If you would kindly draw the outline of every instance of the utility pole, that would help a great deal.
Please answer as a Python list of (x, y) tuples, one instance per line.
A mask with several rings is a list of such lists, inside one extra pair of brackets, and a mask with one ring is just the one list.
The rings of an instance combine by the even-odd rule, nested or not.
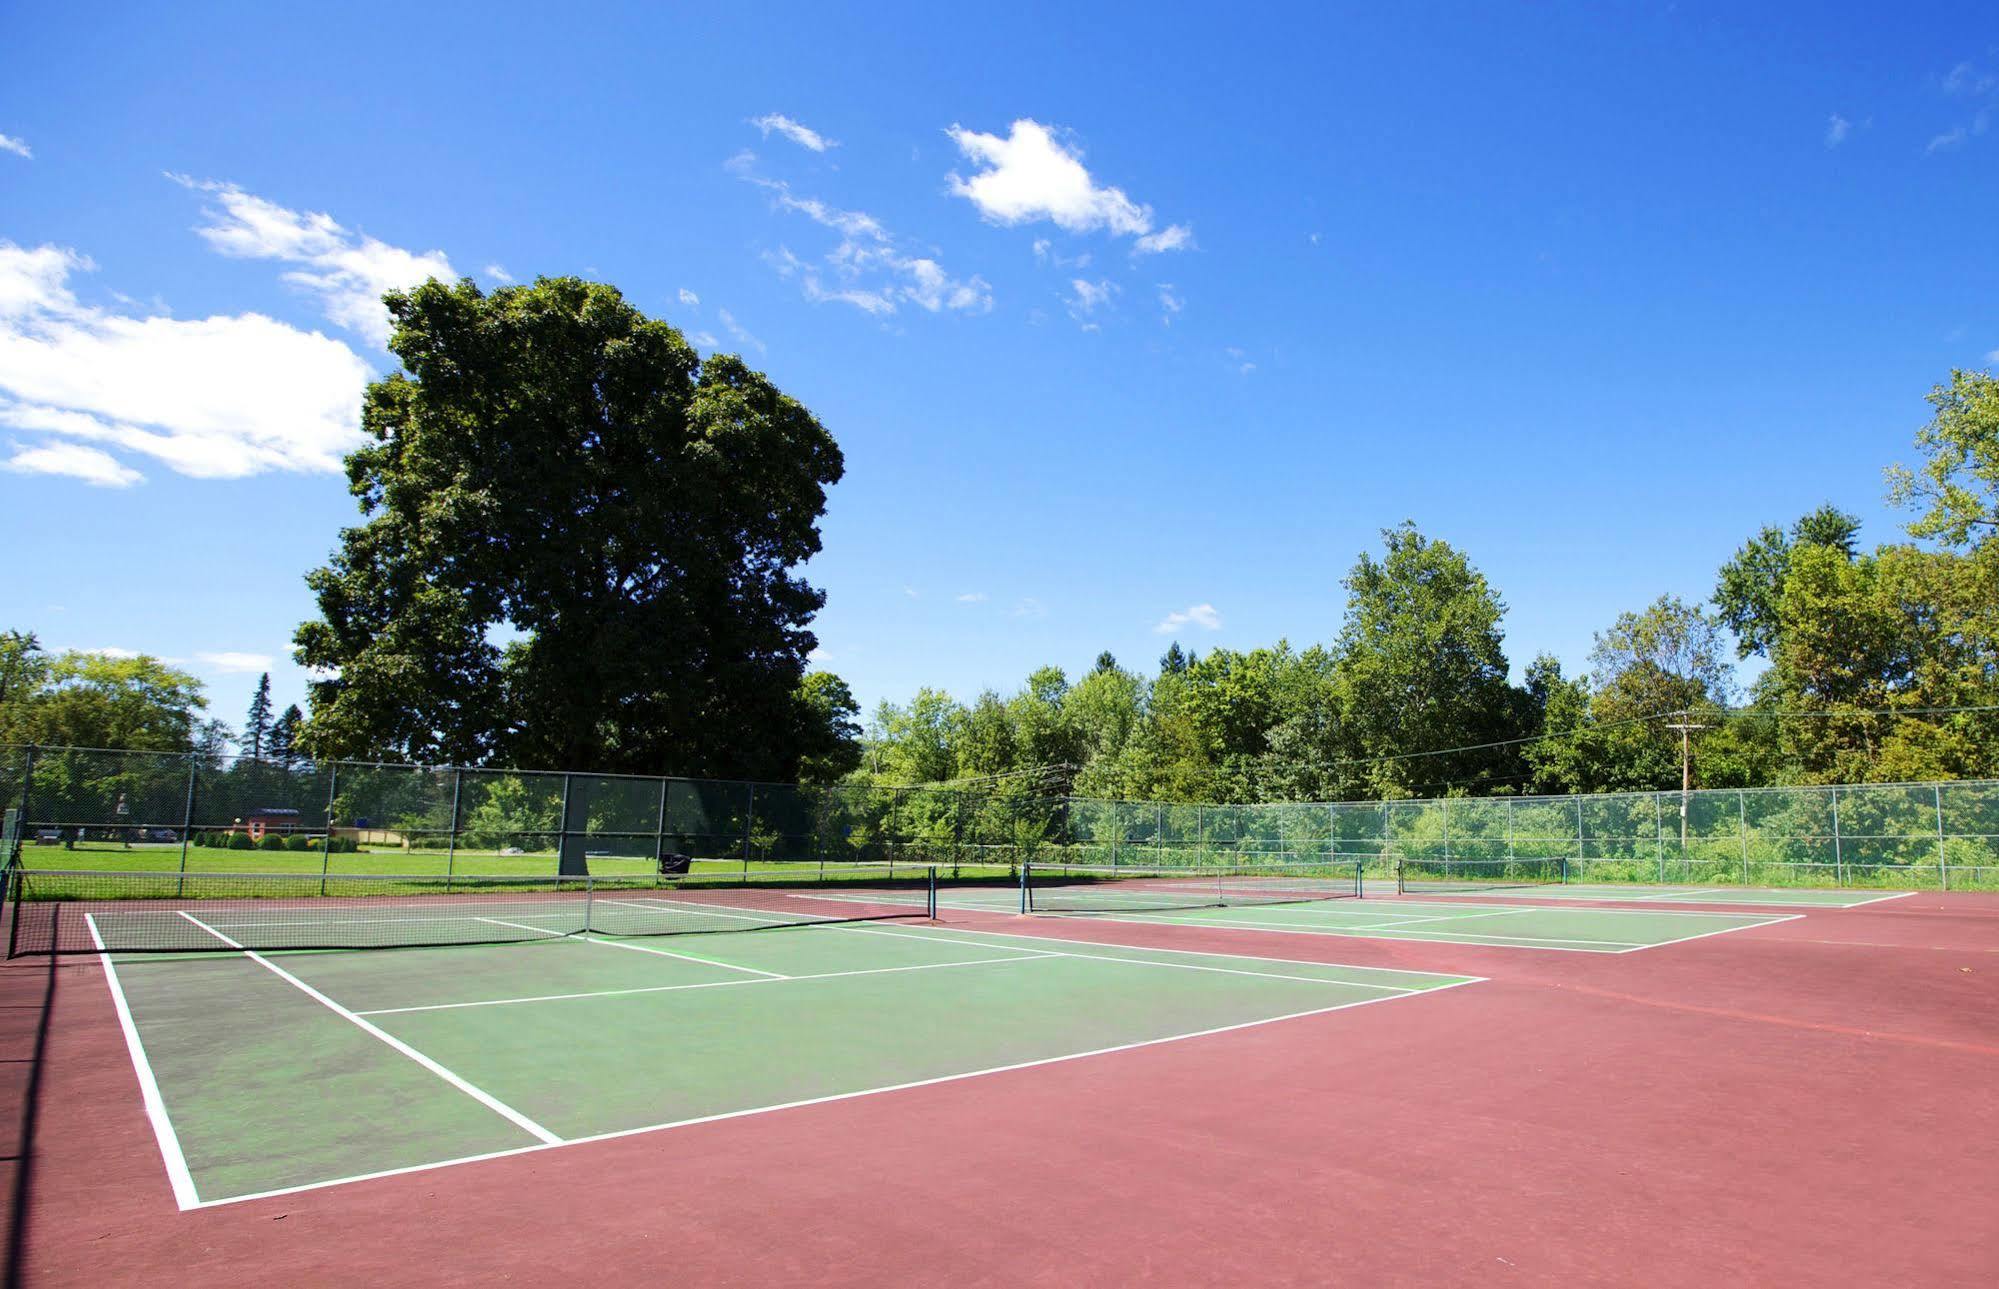
[(1690, 735), (1693, 731), (1706, 730), (1710, 726), (1692, 721), (1690, 712), (1683, 712), (1679, 714), (1682, 719), (1677, 723), (1669, 723), (1664, 727), (1680, 732), (1682, 757), (1682, 794), (1680, 806), (1680, 839), (1682, 856), (1685, 857), (1688, 829), (1689, 797), (1691, 786)]

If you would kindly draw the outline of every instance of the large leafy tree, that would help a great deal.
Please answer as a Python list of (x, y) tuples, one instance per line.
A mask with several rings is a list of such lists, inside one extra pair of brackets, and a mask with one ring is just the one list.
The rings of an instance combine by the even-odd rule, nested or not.
[(1831, 547), (1846, 559), (1855, 556), (1859, 520), (1827, 503), (1797, 520), (1789, 531), (1770, 525), (1745, 544), (1720, 569), (1713, 599), (1723, 624), (1736, 635), (1738, 656), (1768, 655), (1775, 646), (1778, 627), (1778, 606), (1794, 549), (1805, 546)]
[(730, 354), (702, 359), (675, 328), (641, 314), (610, 287), (562, 277), (485, 294), (469, 281), (388, 294), (400, 371), (368, 388), (362, 422), (371, 442), (348, 458), (348, 478), (367, 520), (345, 531), (331, 562), (307, 577), (321, 612), (295, 635), (299, 661), (330, 675), (312, 686), (309, 743), (315, 753), (722, 776), (790, 777), (811, 749), (804, 735), (811, 700), (799, 690), (822, 595), (793, 572), (821, 546), (816, 523), (844, 464), (835, 442), (808, 410)]
[(1510, 691), (1501, 624), (1505, 607), (1497, 592), (1463, 554), (1445, 542), (1428, 538), (1407, 523), (1382, 532), (1386, 550), (1380, 559), (1364, 552), (1345, 581), (1349, 605), (1337, 646), (1346, 732), (1359, 754), (1371, 760), (1366, 777), (1376, 791), (1396, 796), (1442, 782), (1474, 782), (1511, 773), (1513, 762), (1504, 752), (1475, 752), (1397, 761), (1385, 759), (1396, 754), (1474, 745), (1513, 734), (1514, 702)]
[(1933, 538), (1952, 546), (1967, 546), (1999, 537), (1999, 378), (1990, 373), (1955, 370), (1948, 385), (1936, 386), (1927, 397), (1936, 414), (1918, 433), (1916, 443), (1926, 458), (1918, 469), (1893, 466), (1888, 472), (1891, 501), (1919, 512), (1908, 531), (1916, 538)]
[(51, 657), (43, 653), (30, 635), (12, 634), (0, 638), (0, 682), (6, 687), (0, 701), (0, 743), (167, 752), (183, 752), (193, 745), (200, 715), (207, 705), (200, 680), (147, 655), (128, 658), (73, 651)]

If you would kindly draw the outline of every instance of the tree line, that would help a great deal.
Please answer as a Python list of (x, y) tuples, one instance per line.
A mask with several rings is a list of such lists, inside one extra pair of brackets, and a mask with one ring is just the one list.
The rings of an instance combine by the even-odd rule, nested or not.
[[(1699, 787), (1980, 778), (1999, 772), (1999, 379), (1959, 371), (1928, 396), (1935, 416), (1918, 434), (1919, 467), (1889, 469), (1889, 497), (1912, 514), (1904, 538), (1863, 550), (1858, 519), (1829, 505), (1753, 534), (1719, 570), (1708, 601), (1662, 595), (1597, 632), (1585, 671), (1571, 676), (1547, 653), (1532, 658), (1514, 682), (1504, 644), (1505, 601), (1466, 553), (1407, 524), (1384, 531), (1382, 550), (1361, 554), (1345, 579), (1345, 624), (1331, 643), (1192, 653), (1175, 641), (1150, 673), (1125, 667), (1106, 652), (1079, 678), (1044, 666), (1009, 696), (988, 690), (966, 704), (932, 688), (874, 712), (858, 777), (881, 782), (983, 781), (1007, 792), (1069, 791), (1088, 797), (1248, 802), (1474, 794), (1591, 793), (1680, 787), (1686, 752)], [(1767, 664), (1745, 692), (1737, 690), (1735, 660), (1757, 658)]]

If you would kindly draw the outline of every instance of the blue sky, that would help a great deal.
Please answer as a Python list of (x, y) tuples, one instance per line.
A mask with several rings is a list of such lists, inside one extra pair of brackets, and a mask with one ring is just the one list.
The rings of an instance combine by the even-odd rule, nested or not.
[(496, 285), (550, 273), (598, 277), (709, 348), (739, 351), (818, 413), (847, 453), (811, 574), (829, 593), (821, 656), (869, 704), (929, 686), (1009, 689), (1044, 661), (1081, 671), (1101, 648), (1148, 668), (1174, 635), (1196, 648), (1330, 640), (1340, 624), (1345, 569), (1402, 518), (1465, 549), (1505, 595), (1515, 668), (1545, 648), (1579, 667), (1595, 630), (1666, 591), (1699, 598), (1744, 536), (1829, 499), (1864, 516), (1868, 541), (1896, 535), (1879, 477), (1927, 415), (1920, 395), (1955, 367), (1998, 363), (1999, 22), (1986, 6), (1673, 5), (1199, 8), (704, 6), (128, 6), (114, 20), (67, 5), (12, 6), (0, 26), (0, 617), (58, 647), (142, 650), (185, 661), (233, 723), (267, 658), (282, 701), (304, 696), (288, 637), (312, 606), (301, 580), (357, 515), (338, 470), (365, 379), (388, 370), (378, 290), (442, 271)]

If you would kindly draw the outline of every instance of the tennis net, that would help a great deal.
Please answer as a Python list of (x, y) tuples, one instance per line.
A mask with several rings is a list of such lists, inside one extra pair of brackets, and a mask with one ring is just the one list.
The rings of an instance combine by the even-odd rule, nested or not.
[(714, 878), (568, 876), (502, 877), (66, 871), (14, 869), (9, 882), (7, 956), (56, 953), (386, 948), (537, 941), (591, 933), (620, 937), (740, 931), (890, 918), (927, 918), (935, 915), (934, 870), (899, 862), (893, 875), (885, 865), (830, 865), (824, 876), (786, 871)]
[(1030, 862), (1022, 867), (1022, 912), (1073, 913), (1112, 913), (1291, 903), (1357, 897), (1363, 894), (1359, 862), (1149, 868), (1125, 866), (1110, 867)]
[(1402, 860), (1397, 867), (1399, 893), (1469, 893), (1492, 890), (1506, 890), (1560, 884), (1566, 882), (1567, 862), (1561, 858), (1536, 858), (1479, 860), (1453, 859)]

